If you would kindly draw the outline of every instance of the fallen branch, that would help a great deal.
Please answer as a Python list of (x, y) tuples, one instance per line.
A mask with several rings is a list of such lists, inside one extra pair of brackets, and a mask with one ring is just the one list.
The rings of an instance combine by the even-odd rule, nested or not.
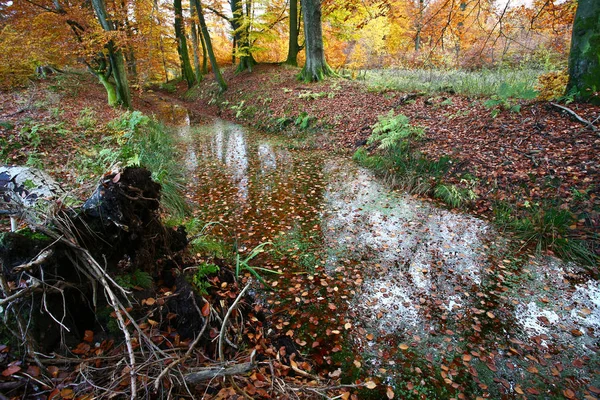
[(210, 380), (219, 377), (241, 375), (247, 373), (255, 368), (256, 364), (252, 362), (245, 362), (247, 363), (236, 364), (226, 367), (210, 367), (205, 369), (190, 373), (185, 376), (185, 382), (189, 384), (197, 384), (203, 381)]
[(598, 119), (597, 117), (593, 122), (592, 122), (580, 116), (573, 110), (567, 107), (551, 102), (550, 104), (555, 107), (560, 109), (566, 112), (575, 118), (576, 120), (585, 125), (589, 128), (594, 132), (598, 131), (594, 124)]
[(226, 334), (226, 326), (230, 315), (233, 311), (246, 292), (249, 288), (252, 282), (250, 279), (247, 284), (244, 288), (239, 294), (234, 302), (228, 310), (223, 320), (219, 337), (218, 349), (219, 353), (219, 358), (221, 362), (224, 362), (224, 356), (223, 345), (224, 337)]

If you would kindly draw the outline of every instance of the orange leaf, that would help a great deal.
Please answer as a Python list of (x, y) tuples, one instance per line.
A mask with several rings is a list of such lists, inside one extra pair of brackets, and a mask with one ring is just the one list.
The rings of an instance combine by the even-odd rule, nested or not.
[(31, 375), (32, 377), (36, 377), (40, 376), (41, 372), (39, 367), (34, 365), (30, 365), (27, 369), (27, 374)]
[(372, 389), (371, 390), (376, 388), (377, 386), (377, 384), (375, 382), (371, 381), (367, 381), (365, 385), (368, 389)]
[(202, 310), (201, 311), (203, 316), (206, 317), (210, 314), (210, 303), (206, 302), (202, 308)]
[(93, 331), (89, 330), (86, 330), (84, 334), (84, 336), (83, 340), (89, 343), (93, 342), (94, 335)]
[(386, 395), (390, 400), (394, 398), (395, 395), (394, 392), (391, 387), (388, 386), (386, 391)]

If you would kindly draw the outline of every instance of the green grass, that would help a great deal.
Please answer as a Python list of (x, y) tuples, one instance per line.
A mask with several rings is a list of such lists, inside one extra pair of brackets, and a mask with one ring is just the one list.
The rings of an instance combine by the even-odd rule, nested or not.
[(393, 70), (373, 70), (367, 72), (365, 82), (369, 91), (378, 92), (394, 91), (409, 92), (423, 92), (430, 94), (445, 92), (452, 92), (463, 95), (477, 97), (489, 97), (498, 93), (502, 84), (517, 87), (521, 87), (525, 90), (534, 90), (534, 86), (537, 81), (538, 76), (547, 71), (534, 69), (465, 71), (461, 70)]
[(574, 261), (591, 266), (596, 266), (599, 260), (592, 250), (591, 241), (580, 240), (574, 233), (571, 227), (576, 223), (576, 217), (571, 211), (557, 207), (551, 204), (537, 205), (521, 208), (517, 208), (505, 203), (498, 203), (495, 208), (495, 223), (509, 232), (522, 243), (522, 247), (530, 247), (535, 249), (538, 253), (550, 251), (562, 259), (569, 261)]
[(83, 157), (79, 167), (81, 173), (94, 176), (105, 172), (118, 161), (124, 166), (142, 166), (151, 171), (153, 179), (161, 185), (161, 205), (167, 213), (174, 217), (182, 217), (188, 213), (188, 206), (182, 194), (184, 178), (172, 138), (165, 126), (137, 111), (132, 112), (128, 111), (108, 123), (107, 127), (111, 134), (103, 138), (100, 145), (92, 151), (90, 155)]

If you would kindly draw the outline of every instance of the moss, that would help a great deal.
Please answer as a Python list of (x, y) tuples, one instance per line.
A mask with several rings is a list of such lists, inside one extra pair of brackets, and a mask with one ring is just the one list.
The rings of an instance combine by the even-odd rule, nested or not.
[[(24, 228), (16, 232), (27, 238), (33, 241), (49, 241), (52, 239), (42, 233), (31, 230), (33, 229), (28, 228)], [(1, 238), (0, 241), (1, 243)]]

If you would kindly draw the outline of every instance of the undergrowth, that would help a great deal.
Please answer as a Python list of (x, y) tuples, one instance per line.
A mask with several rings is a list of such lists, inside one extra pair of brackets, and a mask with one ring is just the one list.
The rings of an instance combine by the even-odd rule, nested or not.
[[(448, 157), (442, 157), (437, 160), (431, 160), (418, 151), (418, 144), (423, 135), (423, 129), (411, 125), (407, 117), (390, 113), (379, 118), (379, 122), (373, 126), (373, 132), (367, 142), (371, 149), (359, 148), (355, 153), (353, 159), (385, 179), (392, 185), (414, 194), (428, 195), (442, 201), (451, 207), (460, 208), (469, 205), (477, 199), (475, 191), (476, 179), (468, 174), (458, 177), (452, 169), (453, 161)], [(577, 218), (573, 211), (556, 204), (529, 205), (519, 208), (507, 203), (499, 203), (495, 209), (494, 223), (501, 228), (511, 233), (514, 238), (521, 243), (521, 248), (531, 248), (538, 252), (552, 252), (560, 258), (593, 266), (598, 264), (598, 258), (595, 254), (598, 237), (582, 238), (575, 233)], [(459, 183), (451, 185), (450, 181)]]
[(85, 173), (96, 176), (103, 173), (113, 165), (118, 162), (125, 166), (143, 166), (150, 170), (155, 181), (161, 184), (161, 204), (168, 213), (174, 216), (184, 216), (188, 211), (188, 207), (181, 193), (184, 179), (178, 160), (174, 145), (166, 127), (162, 124), (150, 118), (138, 111), (128, 111), (109, 122), (106, 126), (109, 134), (101, 139), (99, 147), (83, 157), (80, 167)]
[(569, 209), (562, 209), (552, 204), (536, 205), (519, 208), (514, 207), (509, 204), (503, 202), (497, 204), (494, 211), (494, 221), (500, 227), (511, 233), (515, 239), (519, 240), (522, 248), (533, 247), (538, 253), (547, 252), (552, 252), (559, 257), (566, 260), (576, 261), (585, 265), (596, 266), (599, 260), (594, 251), (593, 246), (594, 240), (582, 240), (577, 236), (572, 228), (577, 221), (576, 217)]
[(500, 86), (504, 84), (515, 87), (521, 87), (527, 90), (533, 90), (538, 78), (545, 71), (534, 69), (513, 69), (483, 70), (479, 71), (419, 69), (411, 70), (389, 69), (391, 70), (376, 70), (368, 71), (365, 79), (368, 90), (375, 92), (397, 91), (406, 92), (424, 92), (430, 94), (445, 92), (478, 97), (485, 96), (490, 97), (498, 93)]

